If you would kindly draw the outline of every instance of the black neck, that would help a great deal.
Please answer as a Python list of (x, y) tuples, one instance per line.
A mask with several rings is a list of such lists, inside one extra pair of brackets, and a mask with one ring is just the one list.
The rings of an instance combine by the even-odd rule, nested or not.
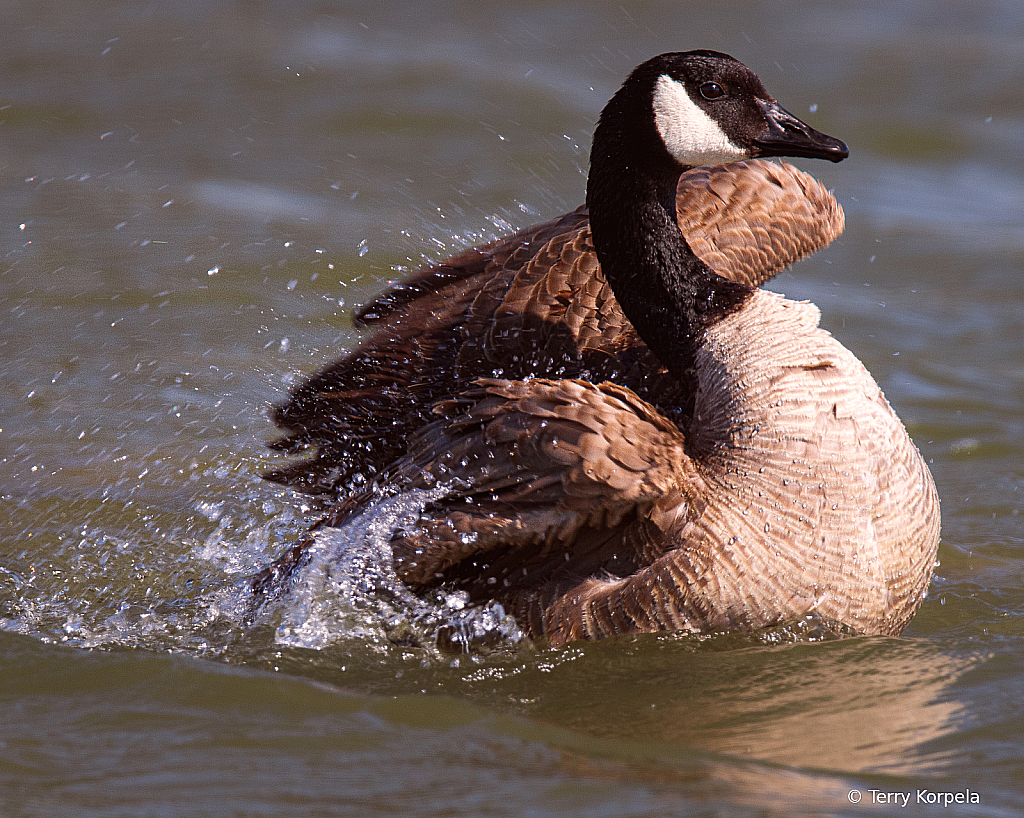
[[(663, 151), (630, 151), (597, 133), (595, 139), (587, 197), (594, 243), (602, 268), (626, 316), (642, 339), (669, 371), (695, 391), (694, 364), (702, 333), (709, 325), (740, 305), (752, 289), (725, 279), (713, 272), (692, 252), (676, 221), (676, 189), (682, 168)], [(625, 157), (644, 156), (645, 166), (630, 166)]]

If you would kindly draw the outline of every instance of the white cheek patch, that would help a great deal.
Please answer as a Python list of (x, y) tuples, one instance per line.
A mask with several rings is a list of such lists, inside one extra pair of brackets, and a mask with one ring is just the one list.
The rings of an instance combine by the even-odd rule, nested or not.
[(654, 93), (653, 104), (657, 129), (669, 153), (685, 166), (694, 166), (725, 163), (750, 158), (750, 154), (733, 143), (718, 125), (694, 103), (682, 85), (665, 74), (658, 78)]

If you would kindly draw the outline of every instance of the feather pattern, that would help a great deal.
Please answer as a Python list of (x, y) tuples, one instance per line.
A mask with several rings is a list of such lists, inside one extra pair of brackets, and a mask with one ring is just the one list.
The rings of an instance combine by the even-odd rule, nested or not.
[[(689, 399), (639, 337), (622, 311), (594, 253), (586, 207), (573, 213), (466, 252), (417, 274), (362, 309), (359, 320), (377, 329), (357, 350), (298, 385), (287, 402), (275, 408), (274, 419), (287, 435), (270, 445), (278, 451), (297, 453), (315, 446), (315, 456), (267, 474), (270, 479), (310, 492), (335, 492), (358, 475), (368, 479), (380, 474), (404, 449), (407, 437), (426, 422), (433, 402), (458, 393), (476, 378), (566, 377), (613, 381), (627, 386), (665, 412), (676, 416)], [(754, 160), (687, 171), (680, 179), (677, 198), (678, 224), (696, 254), (723, 276), (755, 287), (835, 238), (843, 230), (843, 213), (833, 197), (813, 177), (788, 164)]]

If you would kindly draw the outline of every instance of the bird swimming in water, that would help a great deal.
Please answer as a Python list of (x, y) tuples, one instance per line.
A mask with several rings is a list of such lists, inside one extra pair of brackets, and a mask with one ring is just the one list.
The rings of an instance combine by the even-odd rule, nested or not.
[[(724, 53), (696, 51), (660, 55), (638, 66), (604, 108), (594, 135), (586, 207), (424, 269), (360, 311), (360, 321), (378, 329), (360, 347), (299, 385), (274, 416), (287, 435), (273, 446), (289, 453), (316, 446), (316, 456), (268, 475), (302, 489), (343, 495), (316, 527), (340, 525), (379, 493), (446, 486), (413, 523), (392, 533), (396, 574), (412, 589), (451, 588), (478, 602), (499, 601), (529, 635), (552, 644), (629, 632), (754, 630), (814, 613), (862, 634), (899, 634), (924, 598), (934, 562), (939, 530), (938, 498), (930, 474), (905, 429), (862, 364), (818, 324), (818, 309), (759, 289), (758, 285), (842, 232), (842, 212), (831, 195), (805, 173), (758, 157), (796, 156), (842, 160), (848, 148), (785, 112), (750, 70)], [(273, 594), (302, 565), (311, 539), (300, 540), (253, 581), (257, 599)]]

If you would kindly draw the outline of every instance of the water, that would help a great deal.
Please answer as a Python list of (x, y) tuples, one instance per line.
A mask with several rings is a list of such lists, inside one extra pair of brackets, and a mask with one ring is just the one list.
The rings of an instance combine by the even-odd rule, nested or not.
[[(0, 567), (0, 815), (354, 815), (544, 816), (938, 814), (943, 807), (916, 803), (917, 791), (975, 793), (980, 803), (948, 809), (980, 816), (1024, 812), (1024, 558), (1020, 514), (1024, 439), (1024, 164), (1024, 13), (1016, 3), (621, 3), (421, 4), (162, 2), (113, 5), (80, 1), (5, 5), (0, 78)], [(848, 217), (842, 240), (774, 283), (775, 289), (819, 304), (825, 325), (867, 363), (931, 464), (944, 506), (940, 567), (921, 611), (901, 639), (816, 639), (814, 630), (692, 640), (664, 634), (542, 651), (515, 642), (460, 655), (421, 646), (419, 622), (382, 608), (306, 608), (284, 600), (249, 630), (240, 626), (241, 579), (280, 551), (317, 512), (311, 501), (260, 480), (276, 459), (262, 447), (274, 434), (265, 412), (300, 372), (310, 372), (358, 339), (348, 312), (406, 269), (485, 237), (567, 211), (582, 202), (589, 135), (597, 111), (632, 66), (657, 51), (715, 47), (745, 60), (789, 109), (852, 146), (844, 164), (800, 163), (835, 189)], [(910, 794), (910, 806), (880, 802), (885, 793)]]

